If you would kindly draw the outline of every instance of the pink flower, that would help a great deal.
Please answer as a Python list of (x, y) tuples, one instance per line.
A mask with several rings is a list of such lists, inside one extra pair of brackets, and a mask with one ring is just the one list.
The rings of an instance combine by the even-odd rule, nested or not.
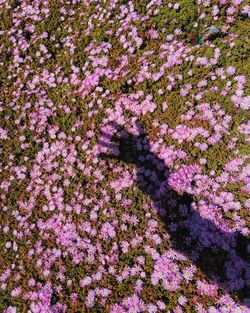
[(11, 291), (11, 295), (12, 297), (16, 297), (21, 294), (21, 290), (22, 290), (21, 286), (17, 288), (16, 288)]
[(235, 76), (234, 79), (235, 80), (240, 84), (244, 85), (247, 81), (246, 77), (243, 75), (237, 75), (239, 76)]
[(86, 276), (84, 279), (80, 280), (80, 286), (83, 288), (86, 286), (90, 285), (92, 281), (92, 278), (90, 276)]
[(164, 254), (163, 256), (158, 259), (154, 266), (154, 271), (151, 276), (151, 281), (153, 285), (157, 285), (161, 280), (164, 289), (171, 291), (175, 291), (179, 289), (180, 289), (180, 284), (182, 280), (181, 274), (180, 274), (178, 266), (170, 259)]
[(103, 224), (101, 228), (101, 234), (100, 236), (105, 239), (112, 238), (113, 238), (117, 235), (116, 234), (115, 228), (109, 223), (107, 222)]
[(176, 172), (170, 174), (168, 181), (169, 186), (181, 194), (184, 192), (186, 192), (190, 189), (191, 185), (191, 183), (195, 175), (196, 174), (200, 173), (201, 170), (199, 165), (193, 165), (191, 166), (184, 166)]
[(202, 295), (213, 297), (216, 297), (217, 295), (218, 286), (214, 284), (209, 284), (204, 280), (202, 281), (198, 280), (197, 283), (196, 282), (198, 292)]
[(185, 306), (185, 305), (188, 301), (186, 297), (185, 296), (181, 296), (178, 298), (178, 302), (181, 306)]
[(234, 75), (236, 71), (236, 68), (232, 66), (229, 66), (226, 71), (228, 75), (229, 74), (230, 75)]

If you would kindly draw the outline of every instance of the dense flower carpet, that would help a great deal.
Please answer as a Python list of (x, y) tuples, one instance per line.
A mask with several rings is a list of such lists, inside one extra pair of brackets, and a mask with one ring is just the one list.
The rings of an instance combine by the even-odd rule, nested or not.
[(0, 313), (79, 313), (83, 312), (118, 313), (156, 312), (179, 313), (250, 313), (250, 242), (250, 122), (249, 118), (250, 100), (249, 92), (250, 54), (250, 2), (242, 0), (19, 0), (0, 0)]

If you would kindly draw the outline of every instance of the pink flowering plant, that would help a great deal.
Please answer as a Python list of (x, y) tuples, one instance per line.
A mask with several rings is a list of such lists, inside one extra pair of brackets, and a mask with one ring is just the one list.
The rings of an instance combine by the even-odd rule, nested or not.
[[(249, 35), (250, 4), (245, 0), (173, 0), (132, 1), (112, 0), (40, 0), (32, 1), (0, 0), (0, 246), (0, 311), (4, 313), (68, 313), (90, 312), (131, 313), (144, 312), (193, 313), (250, 313), (250, 212), (250, 156)], [(212, 26), (217, 29), (216, 36), (201, 39), (205, 30)]]

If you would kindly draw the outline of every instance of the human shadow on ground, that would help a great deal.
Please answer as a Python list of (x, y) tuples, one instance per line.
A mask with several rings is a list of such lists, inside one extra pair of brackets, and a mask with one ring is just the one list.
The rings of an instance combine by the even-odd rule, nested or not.
[[(157, 212), (164, 224), (168, 233), (170, 234), (170, 243), (173, 248), (188, 257), (203, 273), (220, 287), (229, 292), (241, 303), (243, 303), (244, 298), (249, 298), (249, 293), (247, 283), (250, 279), (249, 260), (249, 254), (247, 250), (250, 240), (239, 233), (222, 232), (211, 220), (201, 217), (195, 209), (195, 203), (191, 195), (185, 193), (181, 195), (171, 188), (168, 183), (170, 172), (163, 160), (150, 150), (148, 138), (141, 125), (137, 122), (137, 127), (141, 134), (137, 136), (131, 134), (122, 127), (116, 124), (113, 125), (117, 130), (118, 135), (113, 136), (112, 143), (100, 140), (99, 144), (111, 150), (111, 153), (104, 153), (100, 154), (100, 158), (110, 161), (115, 160), (135, 165), (137, 169), (137, 186), (144, 194), (150, 197)], [(115, 144), (119, 146), (119, 155), (111, 154)], [(110, 139), (110, 134), (102, 133), (102, 138)]]

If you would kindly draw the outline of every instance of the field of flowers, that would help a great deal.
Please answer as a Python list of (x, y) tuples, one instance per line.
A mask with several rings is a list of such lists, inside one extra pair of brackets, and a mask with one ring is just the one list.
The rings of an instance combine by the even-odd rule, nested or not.
[[(243, 0), (0, 0), (0, 313), (79, 313), (83, 312), (118, 313), (157, 312), (180, 313), (250, 313), (250, 242), (250, 122), (249, 118), (250, 100), (249, 92), (250, 54), (250, 2)], [(211, 26), (215, 27), (220, 31), (213, 39), (200, 41), (204, 30)]]

